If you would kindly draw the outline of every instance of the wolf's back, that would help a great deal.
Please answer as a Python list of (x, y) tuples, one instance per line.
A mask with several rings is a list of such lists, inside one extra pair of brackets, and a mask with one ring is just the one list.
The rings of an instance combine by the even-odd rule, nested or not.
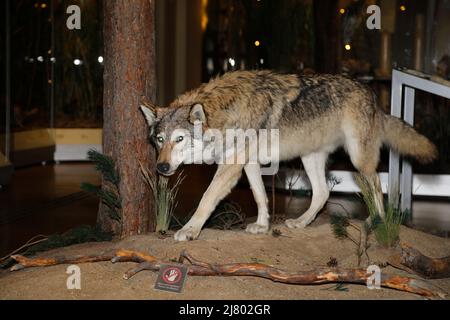
[(397, 152), (403, 155), (408, 155), (413, 157), (422, 163), (427, 163), (436, 159), (438, 154), (436, 146), (427, 138), (419, 133), (411, 126), (398, 118), (385, 114), (384, 115), (384, 142)]

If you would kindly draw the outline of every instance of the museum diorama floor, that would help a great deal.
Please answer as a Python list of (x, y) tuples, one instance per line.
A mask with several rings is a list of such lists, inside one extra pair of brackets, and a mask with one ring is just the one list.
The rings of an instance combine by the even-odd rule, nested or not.
[[(290, 285), (273, 282), (267, 279), (245, 276), (216, 277), (188, 276), (183, 292), (179, 294), (154, 290), (157, 273), (150, 271), (143, 271), (125, 281), (123, 277), (124, 272), (137, 265), (133, 263), (98, 262), (79, 264), (81, 275), (81, 289), (68, 290), (66, 284), (69, 276), (66, 272), (68, 265), (31, 268), (13, 272), (6, 270), (0, 271), (0, 299), (205, 299), (423, 299), (419, 296), (390, 289), (369, 290), (365, 285), (346, 285), (337, 287), (333, 284), (313, 285)], [(154, 234), (131, 237), (120, 242), (110, 243), (88, 243), (46, 252), (43, 256), (64, 256), (97, 254), (105, 250), (113, 248), (131, 249), (145, 252), (165, 260), (176, 259), (182, 250), (186, 250), (194, 257), (202, 261), (214, 263), (257, 262), (268, 264), (281, 269), (292, 271), (305, 271), (326, 266), (331, 257), (336, 259), (339, 267), (356, 267), (355, 245), (349, 240), (336, 240), (329, 225), (329, 215), (323, 214), (307, 229), (288, 229), (282, 225), (273, 227), (281, 231), (281, 236), (275, 237), (271, 235), (250, 235), (241, 230), (224, 231), (207, 229), (202, 232), (199, 239), (191, 242), (175, 242), (171, 236), (163, 239)], [(450, 256), (450, 240), (403, 227), (400, 234), (402, 241), (412, 245), (426, 255), (434, 257)], [(368, 253), (372, 263), (383, 263), (392, 252), (380, 247), (371, 239)], [(429, 281), (440, 288), (441, 292), (450, 292), (450, 279)], [(381, 272), (412, 276), (403, 271), (386, 266)]]

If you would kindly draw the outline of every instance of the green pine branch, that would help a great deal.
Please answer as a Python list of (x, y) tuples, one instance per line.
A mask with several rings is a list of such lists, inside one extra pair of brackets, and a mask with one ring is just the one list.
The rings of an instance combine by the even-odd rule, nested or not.
[(118, 222), (121, 222), (121, 202), (119, 188), (120, 177), (115, 167), (114, 160), (110, 157), (99, 152), (93, 149), (90, 149), (87, 154), (88, 159), (95, 163), (95, 169), (101, 173), (103, 180), (111, 184), (106, 187), (102, 187), (87, 183), (82, 183), (80, 187), (85, 191), (95, 195), (99, 198), (101, 202), (107, 206), (109, 210), (109, 214), (110, 218)]
[(332, 215), (331, 218), (331, 226), (334, 234), (336, 238), (341, 239), (347, 238), (348, 236), (347, 228), (349, 225), (348, 217), (336, 215)]
[(120, 181), (120, 177), (118, 173), (115, 168), (115, 164), (112, 158), (97, 151), (93, 149), (90, 149), (87, 154), (89, 160), (95, 163), (96, 170), (100, 172), (105, 180), (111, 183), (117, 187)]

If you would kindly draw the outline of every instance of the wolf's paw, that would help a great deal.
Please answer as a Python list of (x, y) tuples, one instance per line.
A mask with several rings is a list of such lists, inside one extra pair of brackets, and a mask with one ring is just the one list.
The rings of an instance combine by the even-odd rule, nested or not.
[(185, 227), (175, 233), (174, 238), (177, 241), (188, 241), (195, 240), (198, 236), (199, 235), (201, 230), (193, 227)]
[(247, 225), (246, 230), (246, 232), (253, 234), (264, 234), (268, 232), (269, 230), (269, 225), (263, 225), (255, 223)]
[(308, 220), (308, 219), (303, 218), (303, 215), (302, 217), (295, 219), (287, 219), (285, 222), (286, 226), (290, 228), (304, 228), (311, 223)]

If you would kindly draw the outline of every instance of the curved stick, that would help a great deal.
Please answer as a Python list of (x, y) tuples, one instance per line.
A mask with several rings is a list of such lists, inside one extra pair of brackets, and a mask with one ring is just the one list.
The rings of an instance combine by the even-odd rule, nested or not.
[[(246, 263), (228, 264), (220, 265), (216, 264), (212, 265), (200, 261), (189, 255), (185, 250), (180, 255), (194, 265), (204, 268), (208, 268), (217, 275), (233, 276), (254, 276), (266, 278), (273, 281), (291, 284), (309, 285), (331, 283), (340, 283), (367, 284), (367, 281), (370, 276), (365, 269), (351, 269), (319, 268), (311, 271), (289, 272), (272, 267), (264, 264), (254, 263)], [(438, 291), (428, 283), (422, 280), (413, 278), (387, 274), (381, 274), (381, 286), (384, 287), (412, 293), (428, 297), (443, 297), (447, 294)]]

